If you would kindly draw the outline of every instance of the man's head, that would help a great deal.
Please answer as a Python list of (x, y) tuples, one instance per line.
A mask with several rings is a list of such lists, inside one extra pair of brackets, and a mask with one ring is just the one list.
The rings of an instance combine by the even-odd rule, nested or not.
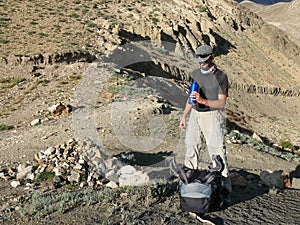
[(196, 50), (196, 56), (194, 60), (195, 62), (199, 62), (202, 63), (207, 61), (213, 54), (213, 50), (210, 46), (206, 45), (203, 45), (199, 46)]
[(196, 50), (196, 56), (194, 60), (194, 61), (199, 63), (201, 68), (205, 70), (209, 70), (213, 65), (214, 67), (213, 61), (214, 57), (213, 48), (207, 45), (200, 45)]

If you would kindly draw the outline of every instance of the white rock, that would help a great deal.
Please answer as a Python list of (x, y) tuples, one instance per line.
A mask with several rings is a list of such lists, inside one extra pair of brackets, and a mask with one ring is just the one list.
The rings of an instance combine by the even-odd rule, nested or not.
[(78, 183), (80, 179), (80, 174), (74, 171), (71, 171), (71, 175), (67, 177), (70, 182), (73, 182)]
[(62, 167), (65, 168), (69, 168), (69, 164), (67, 162), (63, 162)]
[(33, 119), (35, 120), (31, 121), (30, 125), (33, 126), (35, 126), (41, 124), (41, 120), (39, 119)]
[(44, 154), (49, 156), (50, 155), (54, 152), (54, 148), (52, 146), (48, 148), (44, 151)]
[(129, 165), (128, 165), (121, 167), (120, 171), (122, 175), (123, 174), (132, 174), (136, 172), (136, 170), (133, 166)]
[(57, 104), (51, 106), (47, 108), (49, 112), (53, 113), (61, 103), (57, 103)]
[(118, 188), (118, 186), (114, 181), (110, 181), (110, 182), (106, 184), (106, 186), (113, 189)]
[(119, 185), (122, 186), (136, 186), (143, 185), (149, 183), (149, 176), (140, 172), (141, 171), (138, 171), (133, 174), (121, 174), (121, 176), (119, 178)]
[(82, 169), (82, 165), (78, 164), (76, 164), (73, 168), (73, 169), (80, 170)]
[(0, 174), (0, 178), (5, 179), (5, 175), (2, 171)]
[(33, 173), (29, 173), (31, 174), (28, 174), (26, 178), (32, 180), (33, 181), (35, 177)]
[(84, 164), (85, 162), (85, 160), (83, 159), (79, 159), (78, 162), (80, 164)]
[(12, 181), (11, 184), (11, 186), (15, 188), (20, 185), (20, 182), (18, 181)]
[(23, 164), (20, 164), (17, 169), (18, 171), (16, 177), (17, 180), (21, 180), (29, 177), (26, 177), (31, 175), (32, 167), (33, 166), (29, 166), (25, 168), (21, 165)]
[(62, 173), (61, 174), (61, 169), (57, 167), (56, 166), (53, 170), (53, 172), (54, 172), (56, 176), (60, 176)]
[(252, 137), (256, 140), (263, 143), (263, 141), (260, 136), (255, 133), (254, 132)]

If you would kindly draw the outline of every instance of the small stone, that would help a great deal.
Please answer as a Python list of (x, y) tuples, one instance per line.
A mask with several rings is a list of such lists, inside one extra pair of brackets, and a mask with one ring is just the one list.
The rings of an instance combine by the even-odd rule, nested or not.
[(293, 177), (292, 179), (291, 186), (291, 187), (295, 189), (299, 189), (300, 191), (300, 178)]
[(86, 182), (85, 182), (81, 182), (79, 186), (82, 188), (88, 185), (87, 184)]
[(83, 159), (79, 159), (78, 162), (80, 164), (85, 164), (85, 160)]
[(32, 126), (36, 126), (40, 124), (41, 124), (41, 119), (36, 119), (32, 121), (31, 121), (30, 125)]
[(110, 181), (110, 182), (105, 185), (105, 186), (113, 189), (118, 188), (118, 186), (114, 181)]
[(132, 166), (129, 165), (121, 167), (120, 171), (122, 175), (123, 174), (132, 174), (136, 172), (136, 169)]
[(53, 181), (54, 183), (58, 183), (62, 182), (62, 181), (61, 177), (56, 175), (56, 176), (53, 177)]
[(82, 169), (82, 165), (78, 164), (76, 164), (73, 168), (73, 169), (80, 170)]
[(120, 194), (120, 197), (123, 198), (127, 198), (128, 197), (128, 193), (124, 192)]
[(33, 181), (35, 177), (33, 173), (29, 173), (31, 174), (28, 174), (26, 178), (32, 181)]
[(16, 177), (17, 180), (19, 180), (27, 178), (28, 175), (31, 175), (32, 167), (33, 166), (29, 166), (25, 168), (24, 168), (21, 163), (18, 167), (18, 171)]
[(47, 108), (49, 112), (54, 113), (54, 112), (61, 103), (57, 103), (57, 104), (51, 106)]
[(55, 148), (53, 148), (52, 146), (48, 148), (44, 151), (44, 154), (48, 156), (54, 153), (55, 152)]
[(60, 176), (62, 173), (62, 169), (61, 169), (57, 167), (56, 166), (53, 170), (53, 172), (54, 172), (56, 176)]
[(0, 178), (5, 179), (6, 178), (4, 173), (2, 171), (0, 174)]
[(18, 181), (12, 181), (11, 184), (11, 186), (15, 188), (19, 186), (20, 184), (20, 182)]
[(263, 143), (263, 141), (260, 136), (255, 133), (253, 133), (252, 138), (262, 143)]
[(279, 190), (275, 188), (271, 188), (269, 191), (269, 194), (274, 195), (278, 194)]
[(67, 177), (70, 182), (73, 182), (78, 183), (80, 179), (80, 174), (78, 172), (72, 171), (71, 170), (71, 175)]

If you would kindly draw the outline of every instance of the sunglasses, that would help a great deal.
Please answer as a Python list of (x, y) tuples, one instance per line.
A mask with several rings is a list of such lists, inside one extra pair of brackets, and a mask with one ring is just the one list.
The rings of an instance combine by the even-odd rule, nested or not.
[(211, 55), (212, 54), (197, 54), (197, 57), (204, 58), (205, 58)]

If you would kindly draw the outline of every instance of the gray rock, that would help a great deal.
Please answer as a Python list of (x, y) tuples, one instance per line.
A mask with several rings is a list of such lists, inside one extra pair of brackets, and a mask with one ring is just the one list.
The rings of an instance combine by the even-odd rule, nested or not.
[(72, 183), (78, 183), (80, 180), (80, 173), (79, 173), (75, 171), (71, 171), (71, 175), (67, 177), (68, 181)]
[(123, 166), (120, 170), (121, 176), (120, 174), (119, 181), (119, 185), (122, 186), (137, 186), (147, 184), (149, 181), (149, 177), (148, 175), (136, 170), (133, 166), (127, 165), (128, 166)]
[(300, 191), (300, 178), (296, 177), (298, 178), (294, 177), (292, 179), (291, 186), (292, 188), (299, 189)]

